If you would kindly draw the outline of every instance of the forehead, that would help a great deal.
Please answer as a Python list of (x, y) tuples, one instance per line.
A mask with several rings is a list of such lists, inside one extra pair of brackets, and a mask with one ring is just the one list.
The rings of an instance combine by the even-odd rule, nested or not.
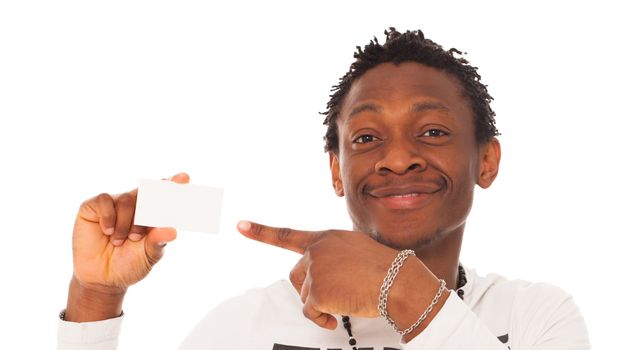
[(416, 62), (405, 62), (398, 65), (391, 63), (383, 63), (369, 70), (354, 81), (343, 102), (340, 117), (346, 118), (357, 105), (364, 103), (375, 103), (386, 109), (392, 108), (407, 107), (418, 102), (438, 102), (457, 114), (471, 114), (469, 103), (463, 95), (461, 85), (457, 79), (448, 73)]

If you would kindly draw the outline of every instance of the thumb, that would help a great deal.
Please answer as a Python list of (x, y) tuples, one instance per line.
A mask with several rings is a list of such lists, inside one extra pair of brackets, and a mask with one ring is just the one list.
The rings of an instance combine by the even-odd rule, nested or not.
[(149, 262), (153, 265), (159, 261), (163, 255), (164, 248), (167, 243), (174, 240), (177, 236), (177, 232), (175, 228), (167, 227), (157, 227), (150, 230), (150, 231), (145, 237), (144, 249)]
[(167, 180), (182, 184), (185, 184), (190, 182), (190, 178), (188, 174), (184, 172), (182, 172), (174, 175), (174, 176), (162, 179), (163, 180)]

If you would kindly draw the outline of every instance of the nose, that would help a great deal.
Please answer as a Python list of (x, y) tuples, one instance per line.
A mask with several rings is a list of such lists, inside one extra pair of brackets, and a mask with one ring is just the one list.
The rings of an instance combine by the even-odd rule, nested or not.
[(422, 171), (426, 169), (427, 165), (427, 161), (418, 151), (410, 141), (400, 142), (394, 142), (394, 141), (384, 145), (384, 152), (382, 158), (375, 164), (375, 171), (382, 175), (386, 175), (390, 173), (394, 173), (399, 175), (403, 175), (410, 171)]

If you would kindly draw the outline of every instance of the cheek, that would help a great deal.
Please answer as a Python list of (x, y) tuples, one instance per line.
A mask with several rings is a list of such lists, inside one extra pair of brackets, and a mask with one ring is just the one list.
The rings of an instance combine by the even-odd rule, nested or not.
[(343, 182), (344, 193), (344, 197), (346, 201), (348, 212), (352, 221), (356, 227), (365, 227), (370, 220), (371, 215), (368, 215), (368, 209), (365, 204), (365, 199), (363, 193), (364, 185), (369, 177), (373, 174), (375, 161), (364, 155), (355, 155), (340, 164), (341, 178)]
[(370, 176), (373, 173), (376, 160), (371, 158), (368, 154), (356, 154), (352, 155), (342, 152), (340, 164), (340, 169), (341, 177), (346, 195), (350, 195), (354, 196), (362, 190), (362, 184), (366, 178)]
[(443, 162), (435, 165), (446, 178), (447, 186), (446, 200), (442, 202), (443, 208), (439, 211), (449, 219), (443, 221), (450, 226), (458, 226), (464, 223), (471, 209), (472, 205), (477, 171), (476, 160), (469, 157), (459, 157), (449, 158), (452, 160), (447, 163)]

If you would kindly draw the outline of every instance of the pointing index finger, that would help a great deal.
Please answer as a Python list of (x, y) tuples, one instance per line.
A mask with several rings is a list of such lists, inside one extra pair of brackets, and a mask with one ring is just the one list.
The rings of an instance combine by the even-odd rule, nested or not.
[(240, 221), (237, 226), (237, 230), (245, 236), (251, 239), (296, 252), (300, 254), (304, 254), (305, 250), (318, 236), (317, 232), (304, 231), (287, 228), (277, 228), (246, 221)]

